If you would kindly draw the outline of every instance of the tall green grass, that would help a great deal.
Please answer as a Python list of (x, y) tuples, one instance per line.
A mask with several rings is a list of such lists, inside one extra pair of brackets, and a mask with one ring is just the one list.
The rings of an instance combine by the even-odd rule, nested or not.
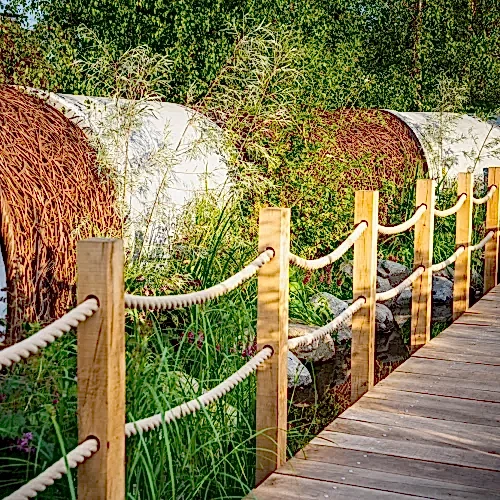
[[(162, 314), (128, 311), (126, 323), (127, 420), (134, 420), (167, 410), (210, 389), (239, 369), (254, 353), (256, 309), (256, 284), (253, 280), (227, 296), (204, 305)], [(131, 499), (192, 498), (242, 498), (253, 484), (255, 461), (255, 377), (249, 377), (219, 402), (196, 414), (127, 441), (127, 496)], [(69, 450), (77, 444), (76, 409), (76, 334), (71, 332), (37, 356), (0, 374), (1, 407), (0, 432), (3, 445), (0, 454), (0, 495), (4, 495), (41, 471), (61, 456), (61, 444), (58, 434), (64, 437), (64, 447)], [(253, 245), (243, 243), (230, 232), (234, 225), (233, 215), (222, 210), (213, 221), (213, 233), (206, 226), (194, 243), (177, 248), (175, 258), (153, 263), (146, 261), (132, 264), (127, 275), (127, 287), (135, 293), (170, 292), (208, 287), (242, 268), (257, 252)], [(72, 495), (67, 482), (61, 479), (42, 496), (49, 498), (68, 498)], [(31, 452), (16, 449), (17, 440), (27, 433), (32, 433)]]

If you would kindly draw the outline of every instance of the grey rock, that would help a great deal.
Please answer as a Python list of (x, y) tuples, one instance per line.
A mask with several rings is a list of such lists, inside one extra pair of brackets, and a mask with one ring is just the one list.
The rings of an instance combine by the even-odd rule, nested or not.
[[(399, 330), (398, 326), (390, 309), (385, 304), (376, 304), (376, 329), (377, 335), (386, 335), (395, 330)], [(322, 292), (311, 299), (312, 304), (316, 304), (324, 299), (332, 314), (336, 317), (344, 311), (348, 307), (348, 303), (326, 292)], [(343, 342), (352, 338), (352, 324), (350, 318), (336, 333), (336, 335), (333, 335), (337, 343)], [(410, 301), (411, 299), (411, 289), (410, 291)], [(335, 352), (332, 353), (334, 356)]]
[[(452, 312), (453, 290), (453, 284), (449, 279), (439, 276), (433, 276), (432, 291), (432, 322), (445, 322), (451, 319)], [(406, 322), (411, 317), (411, 310), (412, 288), (408, 287), (390, 304), (388, 304), (394, 316), (396, 321), (400, 326)]]
[(312, 384), (313, 380), (311, 375), (309, 371), (293, 353), (288, 352), (288, 363), (287, 367), (288, 383), (288, 388), (299, 387), (304, 387)]
[[(335, 345), (334, 341), (330, 335), (326, 335), (310, 344), (293, 350), (293, 352), (300, 361), (318, 363), (328, 361), (335, 357)], [(318, 326), (306, 325), (295, 323), (289, 323), (289, 338), (299, 337), (310, 333), (320, 327)]]
[(345, 274), (351, 277), (353, 276), (353, 263), (350, 261), (344, 261), (340, 266), (340, 270)]
[(442, 277), (450, 280), (451, 281), (455, 280), (454, 279), (454, 270), (451, 266), (447, 266), (446, 268), (433, 274), (434, 277)]
[(386, 306), (382, 304), (376, 303), (376, 326), (377, 332), (384, 333), (390, 332), (394, 330), (397, 326), (394, 320), (393, 314), (390, 309)]
[(453, 297), (453, 285), (451, 281), (445, 278), (441, 277), (433, 277), (432, 284), (432, 297), (433, 305), (443, 305), (447, 304), (452, 301)]
[(405, 266), (399, 263), (387, 260), (378, 260), (377, 273), (378, 275), (387, 278), (392, 275), (396, 275), (408, 273), (409, 276), (410, 272), (409, 269)]
[(377, 359), (384, 361), (398, 361), (407, 357), (408, 352), (403, 340), (398, 323), (396, 321), (391, 310), (386, 306), (382, 304), (376, 304), (376, 351)]
[(182, 371), (174, 371), (171, 376), (175, 377), (175, 385), (177, 389), (185, 395), (190, 397), (194, 394), (198, 393), (199, 389), (200, 389), (199, 382), (194, 378)]
[[(321, 292), (311, 298), (311, 303), (314, 305), (324, 302), (332, 313), (335, 318), (348, 308), (348, 302), (342, 300), (327, 292)], [(351, 323), (350, 318), (335, 332), (334, 336), (337, 341), (342, 341), (351, 339), (352, 335), (351, 328)]]
[(392, 288), (391, 284), (389, 280), (389, 279), (378, 276), (377, 275), (376, 286), (376, 291), (379, 292), (383, 292), (388, 290)]

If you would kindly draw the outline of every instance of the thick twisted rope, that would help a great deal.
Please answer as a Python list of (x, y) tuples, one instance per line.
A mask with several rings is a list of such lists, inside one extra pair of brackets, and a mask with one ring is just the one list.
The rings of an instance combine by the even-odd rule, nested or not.
[(497, 189), (497, 185), (492, 185), (489, 189), (485, 196), (481, 198), (477, 198), (473, 197), (472, 199), (473, 203), (479, 205), (479, 204), (483, 204), (490, 200)]
[(465, 251), (465, 248), (462, 244), (449, 258), (439, 263), (437, 263), (432, 265), (432, 272), (438, 272), (442, 270), (456, 261), (459, 256)]
[(358, 225), (347, 239), (339, 245), (339, 247), (329, 254), (320, 258), (312, 260), (307, 260), (290, 253), (290, 263), (301, 268), (308, 270), (315, 270), (323, 268), (336, 261), (348, 251), (368, 227), (367, 221), (362, 221)]
[(152, 297), (146, 296), (137, 296), (129, 294), (125, 294), (125, 307), (134, 309), (147, 310), (165, 310), (186, 307), (197, 304), (202, 304), (206, 302), (222, 296), (235, 289), (248, 279), (255, 275), (260, 268), (274, 257), (274, 250), (268, 249), (259, 255), (256, 259), (243, 269), (228, 279), (216, 285), (204, 290), (179, 295), (157, 296)]
[(489, 231), (487, 235), (478, 243), (476, 245), (472, 245), (470, 248), (471, 251), (482, 249), (486, 244), (488, 242), (494, 237), (495, 233), (495, 231)]
[(388, 226), (378, 225), (378, 232), (382, 234), (389, 235), (400, 233), (405, 231), (410, 228), (414, 226), (416, 222), (417, 222), (427, 209), (427, 207), (424, 203), (423, 205), (419, 206), (415, 213), (411, 218), (404, 222), (398, 225), (394, 226)]
[(260, 351), (240, 369), (228, 378), (212, 389), (206, 392), (199, 397), (178, 406), (168, 411), (153, 416), (125, 424), (125, 433), (127, 437), (134, 435), (160, 427), (163, 422), (168, 423), (190, 414), (194, 413), (218, 400), (244, 380), (251, 374), (257, 370), (257, 368), (273, 355), (273, 349), (270, 347), (265, 347)]
[(52, 343), (63, 335), (94, 314), (99, 308), (97, 300), (91, 297), (83, 302), (71, 311), (30, 337), (0, 351), (0, 369), (3, 367), (8, 367), (24, 358), (27, 358), (36, 353), (41, 349)]
[(337, 329), (366, 303), (366, 299), (363, 297), (359, 297), (345, 310), (342, 313), (329, 323), (308, 334), (300, 337), (296, 337), (288, 340), (288, 348), (291, 350), (308, 345), (322, 338), (328, 334), (332, 333)]
[(435, 216), (440, 217), (446, 217), (455, 214), (462, 206), (467, 198), (467, 194), (463, 193), (459, 196), (459, 197), (456, 204), (448, 209), (442, 210), (435, 209), (434, 214), (435, 212)]
[(24, 485), (15, 492), (3, 499), (6, 500), (25, 500), (36, 497), (38, 493), (45, 491), (45, 489), (68, 472), (66, 465), (66, 459), (69, 469), (75, 468), (95, 453), (98, 449), (99, 445), (97, 439), (88, 439), (71, 451), (64, 457), (60, 459), (36, 477)]
[(418, 277), (422, 275), (425, 270), (425, 266), (419, 266), (403, 281), (400, 284), (393, 288), (384, 292), (380, 292), (376, 294), (376, 300), (381, 302), (386, 301), (400, 294), (403, 290), (411, 285)]

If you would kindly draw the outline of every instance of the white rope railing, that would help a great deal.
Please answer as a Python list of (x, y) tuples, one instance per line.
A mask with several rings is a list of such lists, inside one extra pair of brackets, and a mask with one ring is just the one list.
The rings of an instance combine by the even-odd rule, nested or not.
[(186, 307), (197, 304), (202, 304), (208, 301), (222, 296), (235, 289), (248, 279), (255, 275), (262, 266), (270, 261), (274, 256), (274, 250), (268, 249), (262, 253), (246, 267), (231, 277), (224, 281), (205, 290), (178, 295), (156, 296), (138, 296), (129, 294), (125, 294), (125, 306), (128, 308), (144, 310), (165, 310)]
[(300, 337), (296, 337), (288, 340), (288, 348), (291, 350), (308, 345), (322, 338), (328, 334), (332, 333), (337, 329), (366, 303), (366, 299), (363, 297), (359, 297), (345, 310), (342, 313), (329, 323), (308, 334)]
[(446, 217), (455, 214), (462, 206), (467, 198), (467, 194), (463, 193), (459, 196), (459, 197), (456, 204), (448, 209), (442, 210), (435, 209), (434, 214), (435, 212), (435, 216), (440, 217)]
[(194, 413), (218, 400), (244, 380), (251, 374), (257, 370), (257, 368), (273, 355), (273, 349), (270, 347), (265, 347), (241, 368), (227, 379), (222, 382), (214, 388), (206, 392), (197, 398), (185, 403), (165, 412), (143, 419), (125, 424), (125, 435), (128, 437), (160, 427), (163, 422), (168, 423), (190, 414)]
[(360, 237), (367, 228), (368, 226), (367, 221), (363, 221), (357, 225), (357, 226), (348, 238), (338, 246), (339, 247), (329, 254), (320, 258), (311, 260), (304, 259), (293, 254), (290, 254), (290, 263), (298, 267), (308, 270), (315, 270), (323, 268), (331, 264), (336, 261), (346, 253)]
[(68, 473), (66, 462), (70, 470), (83, 463), (87, 459), (97, 452), (99, 445), (97, 440), (92, 438), (85, 441), (71, 451), (64, 457), (60, 459), (51, 466), (10, 495), (4, 498), (4, 500), (27, 500), (36, 497), (38, 493), (45, 491), (47, 487), (52, 485), (56, 480), (60, 479), (63, 475)]
[(398, 225), (394, 226), (388, 226), (378, 225), (378, 232), (387, 235), (391, 235), (403, 232), (415, 225), (415, 224), (425, 212), (427, 210), (427, 206), (424, 204), (417, 208), (415, 214), (411, 218), (404, 222)]
[(93, 298), (90, 298), (81, 303), (71, 311), (30, 337), (0, 351), (0, 369), (3, 367), (8, 367), (24, 358), (27, 358), (35, 354), (41, 349), (52, 343), (63, 335), (94, 314), (99, 308), (97, 300)]
[(490, 231), (480, 242), (475, 245), (472, 245), (470, 248), (471, 251), (482, 249), (486, 244), (488, 242), (494, 237), (495, 233), (495, 231)]
[(438, 272), (444, 269), (448, 266), (455, 262), (460, 255), (465, 251), (465, 247), (463, 245), (457, 248), (457, 249), (450, 257), (443, 261), (432, 265), (432, 272)]
[(403, 290), (411, 285), (418, 277), (422, 275), (425, 270), (425, 266), (419, 266), (403, 281), (395, 287), (387, 291), (381, 292), (376, 293), (376, 301), (382, 302), (390, 299), (400, 294)]
[(486, 203), (487, 201), (491, 199), (493, 195), (496, 191), (497, 190), (497, 186), (496, 185), (492, 185), (489, 189), (485, 196), (481, 198), (477, 198), (473, 197), (472, 200), (474, 204), (478, 205)]

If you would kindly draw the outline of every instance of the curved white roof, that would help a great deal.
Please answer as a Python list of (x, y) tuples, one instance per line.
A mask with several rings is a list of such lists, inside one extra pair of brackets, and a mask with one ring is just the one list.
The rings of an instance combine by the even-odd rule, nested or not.
[(478, 176), (483, 175), (483, 170), (491, 166), (500, 165), (500, 127), (498, 122), (484, 122), (472, 116), (452, 113), (420, 112), (402, 112), (386, 110), (404, 121), (411, 129), (419, 141), (426, 157), (430, 173), (433, 178), (440, 179), (444, 177), (453, 178), (460, 172), (474, 171)]
[[(87, 132), (90, 138), (97, 138), (108, 153), (107, 161), (117, 170), (119, 180), (126, 173), (125, 208), (130, 226), (128, 246), (134, 241), (145, 241), (147, 249), (165, 245), (173, 234), (177, 218), (181, 211), (197, 194), (212, 193), (220, 202), (227, 190), (227, 166), (221, 150), (222, 133), (219, 127), (198, 112), (177, 104), (152, 101), (143, 102), (120, 100), (117, 106), (111, 99), (63, 94), (45, 94), (49, 104), (57, 108)], [(133, 122), (130, 135), (122, 130)], [(135, 116), (131, 121), (126, 115)]]

